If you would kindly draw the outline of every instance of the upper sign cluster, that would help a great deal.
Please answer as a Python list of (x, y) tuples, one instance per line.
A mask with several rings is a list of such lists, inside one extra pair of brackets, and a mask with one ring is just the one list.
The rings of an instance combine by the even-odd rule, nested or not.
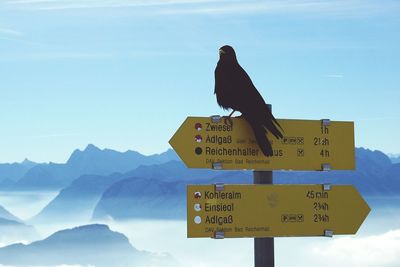
[(284, 138), (279, 140), (268, 134), (273, 146), (273, 157), (265, 157), (257, 145), (252, 131), (247, 122), (241, 118), (232, 118), (232, 125), (227, 124), (219, 117), (188, 117), (169, 142), (188, 167), (193, 168), (236, 169), (273, 170), (322, 170), (326, 169), (349, 170), (355, 169), (354, 122), (343, 122), (324, 120), (305, 120), (279, 119), (278, 121), (284, 130)]

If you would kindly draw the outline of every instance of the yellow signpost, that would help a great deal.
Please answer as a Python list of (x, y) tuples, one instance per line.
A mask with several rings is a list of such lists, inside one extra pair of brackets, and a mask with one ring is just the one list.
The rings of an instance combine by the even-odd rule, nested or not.
[(274, 154), (272, 157), (265, 157), (257, 145), (252, 131), (247, 122), (241, 118), (232, 118), (233, 124), (225, 123), (222, 117), (188, 117), (183, 123), (170, 141), (171, 145), (189, 168), (239, 169), (270, 170), (322, 170), (326, 169), (351, 170), (355, 168), (354, 123), (325, 120), (306, 120), (278, 119), (278, 123), (282, 126), (284, 138), (279, 140), (268, 133), (267, 138), (271, 140)]
[(370, 211), (369, 207), (354, 187), (349, 185), (224, 185), (188, 185), (187, 192), (187, 237), (266, 237), (289, 236), (330, 236), (338, 234), (355, 234)]

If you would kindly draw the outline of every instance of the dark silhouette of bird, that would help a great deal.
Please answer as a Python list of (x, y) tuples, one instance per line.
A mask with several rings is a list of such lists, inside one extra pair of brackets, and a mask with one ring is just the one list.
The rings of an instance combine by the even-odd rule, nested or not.
[(249, 76), (239, 64), (237, 60), (235, 51), (231, 46), (225, 45), (219, 49), (219, 59), (215, 71), (215, 93), (219, 106), (225, 109), (233, 109), (232, 113), (229, 115), (229, 119), (235, 111), (240, 111), (244, 119), (248, 122), (252, 129), (257, 142), (261, 150), (265, 156), (272, 156), (273, 152), (271, 144), (266, 135), (267, 131), (271, 133), (278, 139), (283, 137), (281, 130), (283, 130), (272, 114), (264, 100), (252, 82)]

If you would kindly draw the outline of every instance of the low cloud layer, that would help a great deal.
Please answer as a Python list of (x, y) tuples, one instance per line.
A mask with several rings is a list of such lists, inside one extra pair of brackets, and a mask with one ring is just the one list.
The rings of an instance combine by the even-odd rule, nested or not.
[(325, 267), (343, 266), (362, 267), (396, 267), (400, 266), (400, 229), (392, 230), (380, 235), (373, 235), (365, 237), (342, 237), (335, 239), (323, 246), (313, 247), (311, 253), (315, 255), (315, 259), (320, 259), (320, 263), (323, 263)]

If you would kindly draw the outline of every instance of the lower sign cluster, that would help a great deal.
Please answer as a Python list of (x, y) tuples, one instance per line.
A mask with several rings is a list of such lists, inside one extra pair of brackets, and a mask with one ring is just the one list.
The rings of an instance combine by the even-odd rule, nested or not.
[(321, 185), (227, 185), (223, 186), (207, 185), (189, 185), (187, 189), (187, 207), (188, 237), (214, 237), (218, 234), (227, 237), (265, 237), (288, 236), (323, 236), (327, 232), (335, 234), (355, 234), (370, 211), (369, 207), (354, 187), (347, 185), (341, 185), (329, 187)]

